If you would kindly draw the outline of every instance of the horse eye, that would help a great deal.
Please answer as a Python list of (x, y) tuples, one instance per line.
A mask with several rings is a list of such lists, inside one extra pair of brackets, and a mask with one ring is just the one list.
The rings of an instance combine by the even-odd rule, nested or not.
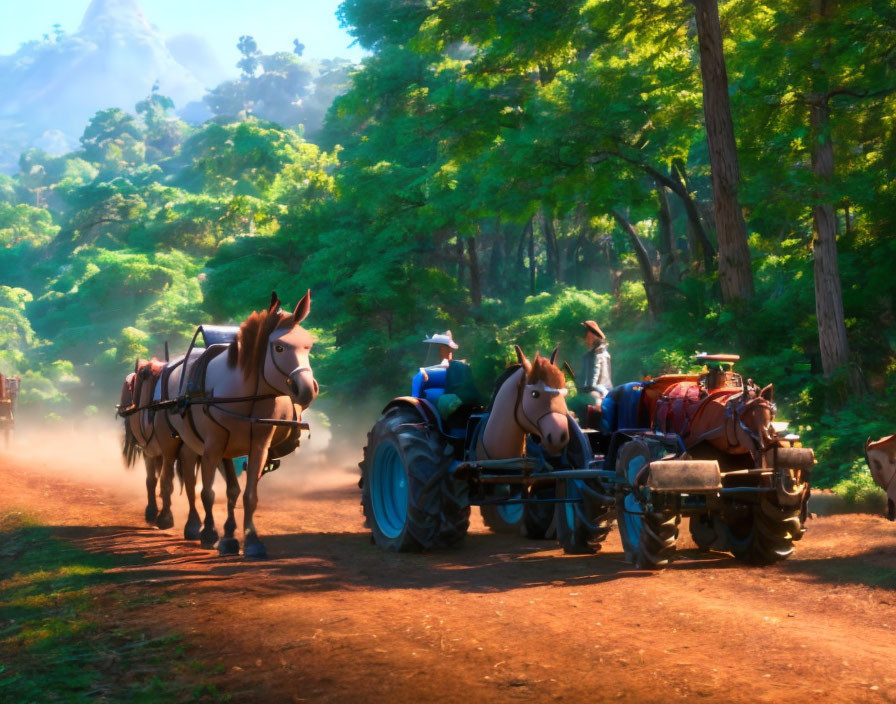
[(538, 391), (532, 391), (531, 393), (531, 397), (534, 399), (536, 399), (540, 397), (540, 392)]
[(275, 351), (279, 353), (281, 353), (284, 351), (284, 347), (280, 345), (275, 345)]

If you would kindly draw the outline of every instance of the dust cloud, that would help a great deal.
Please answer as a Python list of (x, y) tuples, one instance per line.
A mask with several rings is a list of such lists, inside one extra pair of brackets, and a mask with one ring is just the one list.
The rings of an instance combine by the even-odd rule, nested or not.
[[(144, 463), (141, 456), (134, 467), (126, 468), (122, 456), (123, 422), (96, 418), (77, 422), (55, 421), (28, 422), (20, 417), (8, 447), (0, 446), (0, 473), (6, 460), (21, 466), (29, 467), (46, 476), (56, 476), (67, 481), (98, 486), (124, 499), (145, 501), (146, 496)], [(299, 449), (281, 460), (280, 468), (264, 476), (261, 489), (267, 497), (300, 498), (303, 494), (356, 486), (359, 474), (358, 465), (364, 444), (364, 434), (359, 432), (348, 435), (341, 428), (339, 441), (334, 441), (328, 418), (310, 408), (303, 417), (311, 426), (310, 435), (304, 432)], [(215, 481), (215, 492), (222, 497), (226, 485), (219, 474)], [(180, 486), (175, 482), (175, 503), (179, 502)], [(244, 485), (242, 473), (239, 482)]]

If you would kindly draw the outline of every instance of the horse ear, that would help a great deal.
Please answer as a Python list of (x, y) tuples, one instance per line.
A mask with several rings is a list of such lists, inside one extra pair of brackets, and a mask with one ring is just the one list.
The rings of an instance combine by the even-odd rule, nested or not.
[(559, 349), (559, 345), (557, 345), (552, 352), (549, 360), (552, 365), (555, 365)]
[(271, 296), (269, 307), (269, 312), (273, 312), (277, 310), (280, 306), (281, 302), (276, 292), (277, 291), (272, 291)]
[(759, 396), (765, 399), (770, 402), (773, 400), (773, 384), (769, 384), (760, 391)]
[(303, 321), (310, 312), (311, 304), (310, 288), (298, 303), (293, 313), (294, 325), (297, 325)]
[(515, 345), (515, 349), (519, 363), (523, 367), (527, 374), (531, 373), (532, 368), (532, 364), (526, 357), (519, 345)]
[(140, 360), (139, 357), (135, 359), (135, 363), (134, 372), (136, 374), (138, 372), (140, 364)]

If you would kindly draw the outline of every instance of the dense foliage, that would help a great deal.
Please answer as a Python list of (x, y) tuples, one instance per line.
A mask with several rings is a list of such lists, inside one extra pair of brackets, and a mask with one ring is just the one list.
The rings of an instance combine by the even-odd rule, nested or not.
[[(384, 400), (408, 389), (411, 372), (424, 361), (423, 335), (451, 328), (484, 391), (511, 356), (512, 343), (546, 352), (558, 342), (574, 369), (580, 353), (581, 319), (595, 318), (609, 335), (616, 383), (687, 368), (694, 350), (739, 352), (742, 374), (776, 386), (779, 416), (796, 423), (822, 459), (815, 478), (827, 486), (861, 471), (861, 443), (896, 429), (896, 280), (890, 273), (895, 254), (896, 3), (824, 2), (811, 12), (801, 3), (722, 3), (720, 10), (755, 294), (749, 301), (722, 304), (694, 11), (688, 2), (598, 0), (503, 0), (486, 9), (479, 1), (344, 0), (341, 18), (371, 55), (329, 109), (325, 127), (312, 143), (293, 130), (263, 119), (266, 110), (290, 113), (277, 82), (304, 86), (294, 54), (261, 55), (245, 36), (241, 41), (243, 77), (206, 100), (220, 115), (195, 129), (171, 117), (171, 103), (152, 94), (131, 115), (118, 110), (100, 111), (85, 129), (80, 151), (60, 157), (27, 151), (14, 178), (0, 178), (0, 368), (24, 373), (23, 399), (46, 412), (78, 414), (86, 406), (110, 409), (121, 378), (138, 355), (160, 354), (164, 339), (177, 351), (200, 321), (234, 322), (265, 303), (273, 287), (288, 302), (313, 289), (312, 325), (319, 335), (314, 368), (326, 391), (321, 406)], [(834, 213), (850, 364), (823, 375), (813, 264), (818, 208), (827, 203)], [(833, 144), (833, 174), (823, 178), (815, 167), (820, 144)]]

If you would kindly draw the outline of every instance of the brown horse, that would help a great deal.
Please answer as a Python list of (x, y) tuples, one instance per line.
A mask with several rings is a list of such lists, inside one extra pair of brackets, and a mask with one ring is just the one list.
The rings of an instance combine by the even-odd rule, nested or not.
[(520, 367), (505, 380), (496, 393), (485, 427), (476, 445), (476, 459), (504, 459), (520, 457), (524, 454), (527, 434), (538, 436), (546, 452), (553, 455), (560, 454), (569, 442), (570, 436), (564, 373), (555, 365), (557, 348), (553, 352), (549, 360), (536, 353), (534, 361), (528, 360), (519, 346), (515, 346)]
[[(646, 399), (656, 430), (678, 434), (689, 451), (703, 442), (726, 455), (749, 455), (758, 467), (767, 453), (777, 443), (773, 423), (776, 408), (773, 399), (773, 388), (771, 384), (759, 390), (749, 382), (746, 386), (723, 386), (706, 391), (693, 379), (679, 381), (675, 381), (663, 389), (652, 410), (650, 394)], [(661, 385), (664, 380), (661, 376), (655, 383)]]
[[(173, 516), (170, 509), (173, 486), (174, 463), (180, 450), (181, 442), (169, 434), (156, 428), (156, 415), (146, 408), (152, 401), (154, 389), (165, 363), (155, 360), (137, 360), (134, 372), (128, 375), (122, 388), (119, 412), (125, 419), (125, 435), (123, 447), (123, 456), (127, 467), (136, 463), (138, 453), (143, 455), (146, 474), (147, 505), (145, 511), (145, 520), (163, 530), (173, 526)], [(158, 509), (156, 490), (157, 483), (161, 483), (162, 511)]]
[(886, 492), (887, 496), (888, 519), (896, 521), (896, 435), (892, 435), (873, 442), (870, 437), (865, 442), (865, 457), (874, 481)]
[[(203, 373), (205, 395), (195, 399), (188, 399), (182, 414), (177, 410), (168, 410), (169, 421), (188, 446), (201, 456), (202, 491), (201, 496), (205, 512), (204, 527), (199, 536), (205, 546), (212, 546), (218, 539), (213, 517), (215, 469), (222, 459), (248, 455), (244, 501), (244, 554), (248, 557), (265, 557), (265, 548), (258, 535), (253, 521), (258, 499), (257, 485), (268, 459), (292, 452), (299, 442), (296, 427), (284, 427), (301, 419), (301, 412), (312, 403), (319, 390), (308, 361), (313, 338), (300, 324), (310, 312), (310, 290), (299, 302), (291, 314), (280, 310), (280, 302), (274, 293), (268, 309), (251, 314), (240, 326), (238, 337), (224, 354), (211, 357)], [(239, 485), (228, 480), (228, 518), (225, 524), (225, 536), (217, 546), (221, 554), (235, 554), (239, 548), (234, 535), (236, 526), (234, 507), (239, 494)], [(199, 362), (196, 356), (171, 370), (168, 382), (169, 388), (187, 388), (184, 383)]]

